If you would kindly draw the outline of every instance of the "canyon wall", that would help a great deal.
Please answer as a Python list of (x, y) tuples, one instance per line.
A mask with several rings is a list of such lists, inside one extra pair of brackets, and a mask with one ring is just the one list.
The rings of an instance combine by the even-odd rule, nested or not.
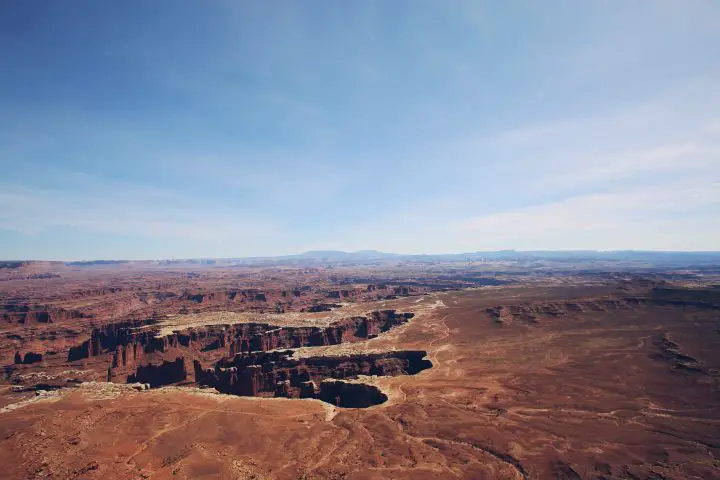
[[(355, 379), (359, 376), (382, 376), (413, 375), (432, 367), (432, 363), (426, 359), (426, 351), (399, 351), (382, 353), (333, 357), (323, 356), (293, 359), (291, 351), (287, 351), (259, 352), (238, 355), (218, 361), (213, 368), (204, 368), (198, 360), (194, 361), (195, 378), (199, 384), (213, 387), (221, 392), (245, 396), (272, 395), (293, 398), (327, 398), (329, 394), (316, 389), (314, 385), (322, 385), (326, 379)], [(352, 387), (342, 395), (348, 396), (359, 387)]]
[[(345, 317), (324, 327), (304, 326), (278, 326), (262, 323), (245, 323), (192, 327), (161, 336), (156, 320), (151, 319), (109, 324), (94, 328), (89, 339), (68, 349), (68, 361), (75, 362), (106, 356), (109, 360), (107, 381), (149, 383), (152, 387), (183, 382), (192, 382), (215, 387), (221, 392), (252, 396), (256, 395), (319, 398), (323, 380), (355, 378), (359, 375), (393, 375), (414, 374), (432, 365), (422, 358), (426, 352), (396, 352), (346, 357), (313, 357), (300, 360), (291, 358), (293, 348), (326, 346), (369, 339), (409, 321), (415, 314), (384, 310), (371, 312), (364, 316)], [(351, 403), (352, 392), (366, 391), (363, 398), (379, 400), (382, 395), (368, 388), (336, 386), (341, 403)]]
[(52, 308), (41, 306), (6, 304), (0, 307), (2, 313), (2, 318), (5, 322), (21, 324), (52, 323), (83, 318), (89, 318), (92, 317), (77, 310), (71, 310), (60, 308)]
[(720, 288), (696, 288), (692, 289), (686, 288), (665, 288), (659, 287), (652, 289), (651, 294), (652, 300), (657, 303), (666, 303), (676, 305), (685, 305), (697, 307), (714, 308), (720, 308)]
[(153, 319), (110, 324), (93, 329), (89, 339), (69, 350), (68, 361), (75, 361), (110, 353), (114, 355), (113, 366), (127, 365), (130, 358), (136, 362), (140, 355), (156, 352), (166, 352), (173, 348), (188, 349), (203, 352), (214, 350), (223, 350), (223, 354), (231, 356), (243, 352), (267, 351), (277, 349), (333, 345), (370, 338), (406, 322), (413, 317), (413, 313), (398, 313), (394, 310), (373, 311), (366, 316), (347, 317), (325, 327), (280, 327), (262, 323), (244, 323), (188, 328), (158, 337), (159, 329)]

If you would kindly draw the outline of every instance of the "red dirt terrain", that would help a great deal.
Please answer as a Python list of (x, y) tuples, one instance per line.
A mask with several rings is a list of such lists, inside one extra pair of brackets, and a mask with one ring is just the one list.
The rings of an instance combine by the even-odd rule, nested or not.
[(720, 290), (717, 278), (707, 272), (638, 273), (508, 271), (489, 273), (485, 266), (434, 265), (423, 270), (411, 265), (340, 266), (70, 265), (21, 263), (7, 268), (0, 284), (0, 363), (4, 369), (0, 391), (0, 478), (151, 478), (362, 479), (366, 478), (569, 479), (720, 479)]

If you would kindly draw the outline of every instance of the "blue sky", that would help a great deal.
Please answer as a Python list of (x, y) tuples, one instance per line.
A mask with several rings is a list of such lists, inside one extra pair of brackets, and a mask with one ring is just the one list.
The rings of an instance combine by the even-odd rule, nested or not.
[(289, 254), (312, 249), (374, 249), (404, 253), (443, 253), (499, 249), (623, 249), (720, 250), (720, 1), (422, 1), (146, 1), (79, 0), (70, 2), (3, 1), (0, 18), (0, 257), (50, 259), (220, 257)]

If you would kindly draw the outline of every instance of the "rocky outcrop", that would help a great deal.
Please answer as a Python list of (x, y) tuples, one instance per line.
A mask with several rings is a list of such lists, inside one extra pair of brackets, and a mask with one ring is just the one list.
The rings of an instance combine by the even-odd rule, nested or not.
[[(315, 357), (293, 360), (291, 348), (322, 346), (361, 341), (378, 335), (406, 322), (413, 317), (413, 313), (399, 313), (394, 310), (383, 310), (369, 313), (365, 316), (346, 317), (325, 327), (282, 327), (261, 323), (245, 323), (196, 327), (181, 330), (159, 337), (159, 328), (154, 320), (141, 320), (105, 325), (94, 329), (89, 339), (69, 350), (68, 361), (77, 361), (103, 355), (109, 356), (108, 380), (146, 383), (156, 386), (188, 381), (216, 387), (221, 392), (250, 396), (260, 395), (271, 396), (316, 398), (321, 390), (316, 387), (325, 378), (355, 378), (359, 375), (395, 375), (414, 374), (432, 365), (429, 361), (423, 359), (425, 352), (396, 352), (344, 357)], [(215, 363), (213, 368), (204, 368), (202, 362)], [(186, 367), (186, 360), (194, 364), (190, 372)]]
[(172, 384), (181, 382), (187, 379), (188, 375), (185, 364), (185, 360), (182, 356), (173, 361), (164, 361), (158, 365), (151, 364), (138, 367), (136, 373), (128, 377), (128, 383), (146, 383), (153, 387)]
[(410, 294), (410, 288), (406, 286), (399, 286), (393, 288), (393, 292), (395, 295), (402, 296), (409, 296)]
[(488, 308), (484, 311), (498, 324), (502, 325), (517, 322), (528, 324), (535, 324), (541, 318), (549, 318), (591, 312), (606, 312), (618, 309), (632, 309), (644, 300), (633, 298), (604, 298), (562, 302), (547, 302), (516, 305), (505, 305)]
[(665, 333), (654, 338), (652, 344), (657, 348), (657, 352), (650, 355), (652, 359), (669, 363), (674, 370), (681, 372), (707, 374), (706, 370), (698, 360), (693, 357), (681, 352), (679, 345), (669, 339)]
[(245, 337), (236, 338), (232, 353), (251, 351), (265, 351), (278, 349), (333, 345), (370, 338), (408, 321), (414, 315), (410, 313), (396, 313), (393, 309), (384, 311), (374, 312), (364, 317), (351, 317), (335, 322), (326, 328), (312, 327), (278, 327), (256, 334), (249, 338)]
[(7, 304), (2, 306), (2, 319), (8, 323), (26, 324), (49, 323), (61, 322), (63, 321), (84, 318), (90, 318), (91, 316), (77, 310), (70, 310), (59, 308), (49, 308), (40, 306), (22, 305)]
[(80, 290), (76, 290), (71, 293), (71, 298), (74, 299), (90, 298), (94, 297), (111, 295), (119, 293), (126, 291), (126, 289), (122, 287), (104, 287), (106, 288), (86, 289)]
[(247, 289), (243, 290), (232, 290), (201, 292), (186, 292), (179, 297), (179, 300), (187, 300), (196, 303), (200, 303), (204, 304), (211, 303), (242, 302), (255, 302), (253, 301), (263, 302), (267, 301), (267, 297), (265, 293), (259, 290), (253, 289)]
[(310, 313), (330, 311), (337, 308), (341, 308), (343, 306), (339, 304), (329, 303), (321, 303), (313, 305), (308, 307), (301, 310), (301, 311), (306, 312), (310, 312)]
[(333, 323), (327, 327), (281, 327), (260, 323), (242, 323), (231, 325), (218, 325), (185, 329), (161, 337), (157, 336), (159, 330), (152, 319), (111, 324), (94, 329), (90, 338), (81, 344), (70, 348), (67, 361), (76, 361), (105, 354), (113, 354), (112, 368), (137, 364), (144, 355), (155, 352), (163, 353), (175, 349), (205, 352), (215, 350), (222, 350), (221, 354), (233, 356), (237, 353), (315, 346), (323, 346), (358, 341), (376, 336), (406, 322), (413, 317), (413, 313), (398, 313), (394, 310), (384, 310), (370, 313), (366, 316), (349, 317)]
[(350, 288), (352, 289), (332, 290), (327, 292), (327, 297), (335, 299), (347, 298), (351, 298), (359, 296), (367, 292), (367, 288)]
[(607, 312), (619, 309), (625, 310), (648, 304), (663, 305), (686, 306), (701, 308), (720, 309), (720, 289), (712, 288), (696, 288), (666, 287), (652, 288), (649, 295), (630, 296), (618, 298), (609, 298), (586, 299), (573, 301), (532, 303), (517, 305), (505, 305), (488, 308), (484, 311), (496, 322), (501, 325), (516, 322), (531, 324), (537, 323), (539, 318), (548, 318), (590, 312)]
[(322, 393), (322, 385), (318, 393), (315, 385), (327, 379), (354, 379), (361, 375), (368, 376), (382, 376), (413, 375), (433, 366), (431, 362), (425, 358), (426, 351), (401, 351), (373, 354), (330, 357), (323, 356), (293, 359), (291, 351), (275, 351), (273, 352), (257, 352), (250, 354), (240, 354), (221, 360), (212, 368), (204, 369), (198, 360), (194, 362), (195, 375), (196, 381), (203, 385), (211, 386), (221, 392), (247, 396), (266, 395), (282, 396), (294, 398), (319, 398)]
[(165, 344), (161, 339), (155, 339), (159, 329), (153, 327), (154, 320), (149, 319), (103, 325), (93, 329), (90, 338), (79, 345), (70, 348), (68, 352), (68, 361), (75, 361), (117, 351), (119, 347), (123, 350), (123, 355), (127, 356), (129, 345), (137, 358), (138, 346), (144, 350), (160, 348)]
[(655, 303), (676, 305), (679, 306), (690, 306), (702, 308), (707, 308), (720, 309), (720, 288), (694, 288), (666, 287), (652, 288), (651, 297)]
[(0, 263), (0, 281), (23, 280), (38, 279), (57, 278), (61, 277), (58, 273), (67, 269), (62, 262), (42, 261), (4, 261)]
[(303, 287), (298, 287), (293, 289), (290, 293), (292, 296), (298, 298), (302, 296), (307, 294), (313, 290), (313, 286), (301, 286)]

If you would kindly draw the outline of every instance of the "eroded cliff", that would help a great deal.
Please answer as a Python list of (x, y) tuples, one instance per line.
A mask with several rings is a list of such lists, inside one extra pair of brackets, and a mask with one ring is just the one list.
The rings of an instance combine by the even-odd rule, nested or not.
[(238, 354), (231, 358), (222, 359), (212, 368), (205, 369), (198, 360), (194, 362), (195, 377), (199, 384), (213, 387), (222, 392), (248, 396), (269, 395), (284, 396), (293, 398), (308, 397), (321, 398), (321, 390), (314, 390), (313, 395), (308, 388), (308, 381), (320, 386), (325, 379), (356, 379), (360, 376), (384, 376), (413, 375), (432, 367), (431, 361), (426, 359), (427, 351), (398, 351), (373, 354), (342, 356), (320, 356), (295, 359), (291, 350), (285, 351), (259, 352), (248, 354)]

